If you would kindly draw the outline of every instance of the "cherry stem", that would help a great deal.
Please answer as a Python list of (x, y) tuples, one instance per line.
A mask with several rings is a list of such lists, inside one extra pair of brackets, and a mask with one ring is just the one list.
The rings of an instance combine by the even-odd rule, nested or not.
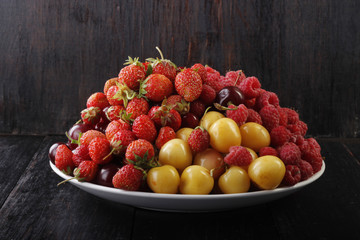
[(162, 53), (160, 49), (158, 49), (160, 48), (156, 46), (157, 51), (160, 53), (161, 59), (162, 60), (164, 60), (163, 54)]

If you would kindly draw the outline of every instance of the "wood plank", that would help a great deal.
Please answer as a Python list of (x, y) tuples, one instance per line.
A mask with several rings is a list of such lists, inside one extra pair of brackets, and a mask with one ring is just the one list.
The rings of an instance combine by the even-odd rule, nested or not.
[(131, 227), (133, 220), (133, 208), (126, 206), (113, 204), (88, 194), (69, 184), (65, 184), (59, 187), (56, 185), (61, 179), (51, 169), (49, 165), (48, 155), (48, 150), (52, 143), (58, 141), (59, 137), (46, 137), (42, 143), (39, 149), (34, 155), (30, 163), (19, 179), (17, 185), (10, 194), (0, 210), (0, 236), (4, 239), (106, 239), (108, 235), (116, 239), (129, 239), (131, 235)]
[(1, 172), (0, 177), (0, 206), (2, 206), (6, 199), (17, 183), (24, 170), (25, 170), (31, 160), (33, 156), (39, 149), (43, 137), (39, 136), (0, 136), (0, 154), (1, 158), (0, 165)]
[(322, 153), (326, 160), (326, 169), (324, 175), (316, 182), (296, 193), (273, 203), (271, 210), (278, 229), (283, 239), (359, 239), (360, 235), (360, 224), (358, 220), (360, 219), (360, 167), (356, 160), (344, 147), (340, 142), (334, 141), (319, 141), (322, 147)]

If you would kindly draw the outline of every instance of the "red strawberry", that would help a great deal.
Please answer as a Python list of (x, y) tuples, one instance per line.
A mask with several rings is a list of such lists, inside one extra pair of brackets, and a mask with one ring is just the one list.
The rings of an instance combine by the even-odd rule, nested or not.
[(114, 120), (109, 123), (105, 131), (106, 138), (110, 141), (111, 141), (114, 135), (120, 130), (131, 130), (131, 125), (123, 120), (121, 119), (117, 120)]
[(162, 127), (159, 131), (159, 133), (155, 142), (156, 147), (159, 149), (167, 142), (172, 139), (176, 138), (176, 134), (174, 130), (170, 127), (166, 126), (164, 127)]
[(210, 141), (210, 136), (206, 129), (203, 128), (199, 126), (194, 129), (189, 136), (188, 141), (188, 143), (193, 153), (197, 153), (205, 150), (209, 147)]
[(94, 93), (88, 98), (87, 103), (87, 108), (94, 107), (99, 107), (101, 110), (110, 105), (107, 99), (105, 94), (101, 92), (98, 92)]
[(197, 99), (201, 95), (202, 87), (202, 82), (201, 78), (198, 73), (191, 69), (186, 69), (176, 75), (175, 82), (175, 86), (176, 90), (186, 101), (191, 102)]
[(226, 110), (226, 115), (229, 119), (230, 118), (236, 122), (239, 127), (245, 123), (248, 117), (248, 111), (247, 107), (243, 104), (240, 104), (240, 105), (236, 107), (237, 106), (231, 105), (229, 106), (227, 112)]
[(101, 113), (101, 109), (98, 107), (90, 107), (81, 111), (81, 117), (82, 121), (86, 124), (92, 125), (96, 125), (100, 120)]
[(79, 145), (77, 148), (72, 151), (73, 155), (72, 154), (72, 159), (75, 167), (78, 167), (79, 165), (82, 161), (91, 160), (90, 155), (89, 157), (88, 147), (85, 145)]
[(181, 114), (185, 114), (185, 113), (189, 112), (190, 107), (190, 103), (186, 102), (184, 98), (182, 96), (178, 95), (172, 95), (168, 98), (163, 100), (162, 105), (166, 105), (167, 106), (171, 109), (175, 109), (177, 111)]
[(156, 127), (159, 128), (166, 126), (173, 128), (175, 132), (176, 131), (181, 127), (181, 115), (174, 109), (169, 109), (169, 107), (163, 105), (161, 106), (155, 106), (150, 109), (148, 115), (155, 124)]
[(97, 137), (91, 141), (88, 147), (90, 156), (93, 161), (98, 164), (105, 164), (111, 161), (113, 156), (112, 153), (112, 149), (109, 141), (105, 138), (101, 137)]
[(78, 167), (74, 169), (73, 173), (74, 177), (63, 181), (58, 184), (58, 186), (73, 179), (76, 179), (81, 182), (84, 181), (90, 182), (91, 181), (96, 177), (98, 170), (98, 166), (95, 162), (91, 161), (82, 161)]
[(231, 165), (242, 166), (246, 166), (250, 164), (252, 160), (252, 158), (251, 154), (245, 147), (239, 146), (233, 146), (229, 148), (229, 153), (224, 157), (224, 161), (228, 164)]
[(73, 153), (71, 151), (65, 144), (62, 144), (57, 147), (55, 158), (55, 165), (58, 169), (62, 171), (66, 174), (68, 175), (72, 173), (74, 166), (74, 162), (73, 164), (72, 157)]
[(159, 102), (168, 97), (172, 94), (173, 90), (173, 85), (171, 81), (165, 76), (161, 74), (151, 74), (140, 84), (140, 88), (139, 92), (143, 95), (148, 99), (155, 102)]
[(108, 90), (111, 86), (115, 86), (117, 81), (118, 81), (118, 77), (113, 78), (109, 79), (105, 82), (104, 86), (104, 90), (103, 91), (106, 96)]
[(155, 74), (161, 74), (167, 77), (169, 80), (174, 81), (177, 71), (177, 67), (174, 63), (167, 59), (164, 59), (163, 55), (161, 51), (157, 46), (156, 48), (160, 54), (161, 58), (161, 59), (155, 58), (157, 59), (151, 58), (146, 59), (147, 61), (151, 63), (152, 73)]
[(118, 155), (124, 153), (126, 149), (130, 143), (136, 140), (136, 136), (135, 135), (132, 131), (128, 130), (119, 130), (113, 137), (111, 141), (110, 142), (111, 147), (114, 149), (115, 149), (113, 153)]
[(130, 163), (136, 163), (139, 161), (148, 162), (152, 161), (152, 160), (154, 156), (154, 148), (152, 144), (148, 141), (143, 139), (138, 139), (130, 143), (126, 150), (125, 155), (126, 160)]
[(138, 58), (136, 58), (132, 59), (130, 56), (129, 58), (125, 63), (125, 65), (129, 64), (131, 64), (121, 69), (118, 76), (119, 77), (118, 82), (120, 83), (124, 83), (132, 90), (136, 91), (138, 90), (140, 85), (140, 81), (141, 81), (145, 78), (146, 74), (144, 67), (140, 61), (139, 63)]
[(136, 191), (139, 189), (144, 178), (144, 174), (142, 170), (137, 169), (133, 164), (128, 164), (124, 166), (123, 166), (114, 176), (112, 180), (113, 186), (116, 188), (131, 191)]
[(83, 145), (88, 146), (92, 140), (98, 137), (106, 138), (105, 134), (99, 131), (95, 130), (89, 130), (82, 134), (80, 140), (80, 145)]
[(132, 126), (132, 130), (135, 134), (137, 138), (142, 139), (144, 139), (152, 143), (155, 141), (157, 135), (157, 131), (154, 123), (148, 115), (139, 115), (134, 121)]
[(109, 88), (106, 94), (109, 104), (114, 106), (117, 105), (122, 105), (126, 107), (128, 103), (129, 100), (133, 99), (136, 95), (137, 93), (129, 88), (126, 84), (122, 83), (116, 83), (116, 85)]
[(108, 108), (106, 108), (105, 115), (106, 113), (106, 117), (110, 122), (112, 121), (121, 119), (122, 114), (125, 110), (125, 107), (121, 105), (114, 105), (116, 106), (111, 106)]
[(203, 83), (207, 81), (207, 71), (205, 67), (201, 64), (199, 63), (194, 64), (191, 68), (192, 69), (198, 73), (201, 78)]
[[(124, 118), (128, 118), (131, 120), (133, 120), (137, 118), (138, 116), (147, 114), (149, 110), (149, 103), (143, 98), (137, 98), (137, 97), (131, 100), (126, 108), (126, 111), (127, 117)], [(126, 120), (128, 119), (124, 119)]]

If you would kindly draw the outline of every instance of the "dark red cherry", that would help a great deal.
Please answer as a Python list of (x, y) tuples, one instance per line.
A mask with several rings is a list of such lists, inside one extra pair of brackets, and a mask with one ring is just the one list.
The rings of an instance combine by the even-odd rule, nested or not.
[(71, 149), (69, 150), (73, 150), (79, 145), (75, 143), (71, 143), (71, 139), (76, 140), (77, 140), (79, 139), (79, 135), (80, 133), (84, 133), (89, 130), (93, 129), (94, 128), (90, 125), (82, 123), (79, 123), (74, 125), (69, 129), (68, 133), (68, 137), (70, 137), (69, 142), (68, 140), (67, 146)]
[(66, 144), (62, 142), (56, 142), (58, 143), (54, 143), (49, 149), (49, 153), (48, 154), (49, 158), (54, 165), (55, 163), (55, 159), (56, 151), (59, 145)]
[(228, 106), (230, 102), (236, 106), (240, 105), (240, 104), (244, 103), (245, 99), (244, 95), (242, 93), (238, 87), (234, 86), (227, 86), (220, 90), (217, 95), (216, 98), (215, 102), (218, 103), (223, 106), (228, 107)]
[(184, 128), (184, 127), (193, 128), (197, 127), (199, 124), (199, 119), (195, 114), (188, 112), (190, 113), (187, 113), (182, 116), (181, 127)]
[(100, 169), (97, 175), (97, 177), (95, 181), (95, 183), (100, 185), (109, 187), (113, 187), (112, 180), (113, 177), (120, 168), (120, 166), (116, 164), (112, 163), (108, 163), (108, 164), (103, 165)]

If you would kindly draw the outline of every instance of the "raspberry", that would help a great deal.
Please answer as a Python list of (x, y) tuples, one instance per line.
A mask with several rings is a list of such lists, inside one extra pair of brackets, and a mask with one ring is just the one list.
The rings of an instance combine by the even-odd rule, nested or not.
[(271, 140), (271, 144), (276, 147), (281, 146), (288, 142), (289, 142), (291, 135), (290, 131), (285, 127), (283, 126), (279, 126), (274, 128), (273, 128), (270, 133)]
[(271, 105), (276, 106), (274, 107), (279, 107), (279, 101), (278, 97), (275, 93), (268, 91), (264, 91), (257, 97), (256, 104), (257, 109), (261, 109), (266, 106)]
[(279, 154), (280, 158), (284, 163), (286, 165), (293, 165), (298, 163), (301, 159), (301, 152), (299, 148), (296, 144), (290, 142), (288, 143), (287, 143), (280, 148)]
[(283, 183), (288, 186), (292, 186), (299, 182), (301, 179), (301, 171), (298, 166), (294, 165), (287, 165), (285, 175), (283, 179)]
[(259, 96), (260, 92), (259, 90), (261, 86), (260, 82), (259, 81), (256, 77), (249, 77), (245, 79), (239, 84), (239, 88), (244, 95), (247, 99), (251, 98), (255, 98)]
[(307, 132), (308, 128), (306, 123), (300, 120), (297, 121), (297, 122), (293, 124), (289, 124), (287, 125), (287, 129), (288, 129), (294, 134), (298, 135), (305, 136), (306, 132)]
[(270, 133), (272, 129), (278, 126), (279, 126), (279, 114), (277, 108), (272, 105), (268, 105), (264, 107), (259, 111), (263, 124), (263, 125)]
[(302, 181), (307, 179), (311, 177), (314, 174), (313, 169), (311, 165), (311, 164), (304, 160), (300, 160), (297, 164), (298, 168), (299, 167), (301, 174), (301, 179)]
[(277, 107), (279, 114), (279, 125), (286, 126), (288, 125), (288, 118), (287, 113), (284, 109), (279, 106), (280, 107)]
[[(243, 71), (242, 70), (238, 70), (236, 71), (228, 71), (223, 79), (222, 79), (224, 87), (227, 86), (239, 86), (240, 84), (246, 77)], [(226, 84), (228, 85), (225, 85)]]
[(206, 84), (203, 84), (202, 86), (202, 90), (201, 94), (199, 98), (205, 105), (209, 105), (213, 103), (216, 97), (216, 93), (214, 89), (210, 86)]
[(285, 110), (288, 116), (288, 124), (293, 124), (297, 122), (298, 120), (299, 122), (299, 115), (295, 110), (288, 108), (283, 108), (284, 112)]
[(195, 115), (200, 119), (203, 115), (205, 111), (205, 106), (203, 102), (199, 100), (196, 100), (190, 103), (190, 109), (189, 111)]
[(311, 164), (311, 165), (315, 174), (317, 172), (320, 171), (321, 168), (323, 163), (323, 160), (321, 156), (316, 156), (318, 157), (313, 158), (310, 160), (307, 161)]
[(208, 67), (205, 67), (207, 71), (207, 78), (204, 84), (206, 84), (210, 86), (214, 89), (217, 94), (223, 87), (220, 81), (219, 82), (220, 77), (220, 73), (212, 68), (207, 66)]
[(248, 117), (246, 121), (247, 122), (254, 122), (259, 124), (262, 125), (262, 122), (261, 117), (259, 113), (252, 109), (248, 109)]
[(244, 102), (245, 106), (249, 108), (253, 108), (255, 106), (256, 102), (256, 98), (252, 98), (250, 99), (245, 99)]
[(276, 149), (271, 147), (262, 147), (259, 151), (259, 157), (267, 155), (270, 155), (278, 157), (278, 153)]
[(235, 82), (235, 80), (234, 79), (222, 76), (220, 76), (219, 81), (223, 87), (230, 86), (234, 86)]
[(225, 156), (224, 160), (227, 164), (231, 165), (244, 166), (248, 165), (251, 163), (252, 159), (251, 153), (244, 147), (240, 146), (233, 146), (229, 148), (229, 153)]
[(308, 148), (304, 151), (302, 152), (304, 160), (306, 160), (310, 162), (313, 159), (319, 157), (321, 157), (321, 150), (320, 146), (314, 138), (309, 138), (307, 139), (306, 139), (308, 146)]
[(248, 116), (248, 110), (244, 104), (241, 104), (237, 107), (233, 105), (231, 105), (228, 107), (235, 110), (228, 110), (226, 111), (226, 115), (229, 119), (230, 118), (236, 122), (238, 126), (239, 126), (243, 125), (246, 121)]

